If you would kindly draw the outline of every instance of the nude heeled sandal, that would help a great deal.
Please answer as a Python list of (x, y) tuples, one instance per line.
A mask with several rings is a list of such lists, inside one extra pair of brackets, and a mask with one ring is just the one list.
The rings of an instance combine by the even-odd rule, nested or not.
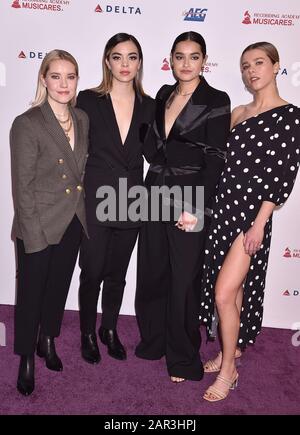
[(238, 376), (239, 378), (238, 372), (233, 380), (231, 380), (227, 379), (220, 375), (217, 376), (217, 380), (218, 380), (225, 384), (228, 388), (228, 390), (224, 392), (213, 386), (213, 385), (208, 388), (202, 398), (210, 402), (214, 402), (218, 401), (223, 400), (228, 396), (230, 390), (234, 390), (237, 387), (238, 383)]
[[(216, 363), (215, 361), (220, 354), (222, 354), (222, 351), (219, 351), (217, 357), (213, 359), (207, 361), (204, 365), (204, 372), (206, 373), (210, 373), (219, 372), (221, 367), (221, 366)], [(236, 356), (235, 354), (235, 359), (239, 359), (242, 355), (242, 354), (241, 350)]]

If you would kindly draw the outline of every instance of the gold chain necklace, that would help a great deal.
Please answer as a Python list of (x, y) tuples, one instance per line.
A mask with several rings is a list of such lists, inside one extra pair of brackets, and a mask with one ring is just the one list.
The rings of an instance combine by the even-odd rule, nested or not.
[[(63, 121), (61, 121), (58, 117), (57, 119), (60, 125), (63, 130), (66, 137), (69, 142), (70, 142), (71, 138), (69, 133), (71, 129), (73, 124), (72, 119), (69, 112), (67, 120)], [(69, 125), (64, 126), (64, 124), (66, 124), (69, 123)]]

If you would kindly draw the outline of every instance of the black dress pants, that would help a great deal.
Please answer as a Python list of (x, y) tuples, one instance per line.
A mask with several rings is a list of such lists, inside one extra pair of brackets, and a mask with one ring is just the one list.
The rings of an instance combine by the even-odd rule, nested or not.
[(58, 245), (50, 245), (42, 251), (31, 253), (25, 253), (23, 240), (17, 239), (17, 298), (15, 310), (15, 343), (14, 348), (16, 353), (20, 355), (29, 355), (34, 353), (36, 345), (39, 326), (42, 333), (48, 336), (56, 337), (59, 336), (66, 301), (78, 253), (82, 234), (82, 225), (75, 215)]
[(115, 329), (116, 327), (126, 282), (126, 275), (131, 255), (135, 245), (139, 230), (138, 228), (128, 229), (122, 229), (99, 225), (90, 225), (89, 230), (89, 240), (84, 236), (81, 245), (79, 263), (81, 269), (79, 294), (80, 310), (80, 325), (82, 333), (92, 333), (96, 330), (97, 307), (101, 284), (104, 280), (103, 286), (102, 299), (102, 318), (101, 323), (104, 328), (111, 329)]
[(206, 229), (199, 232), (185, 232), (177, 228), (174, 224), (157, 222), (147, 222), (141, 229), (138, 248), (138, 261), (136, 303), (136, 314), (141, 337), (141, 341), (136, 349), (136, 356), (147, 359), (158, 359), (165, 355), (169, 375), (192, 380), (200, 380), (203, 376), (203, 369), (199, 354), (201, 339), (199, 328), (200, 283), (204, 252)]

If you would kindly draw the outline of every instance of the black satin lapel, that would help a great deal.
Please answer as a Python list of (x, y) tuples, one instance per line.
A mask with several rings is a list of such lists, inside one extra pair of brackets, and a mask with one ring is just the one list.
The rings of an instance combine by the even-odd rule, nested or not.
[(185, 107), (181, 113), (180, 113), (175, 122), (175, 129), (182, 135), (198, 127), (207, 120), (207, 116), (203, 115), (203, 113), (207, 107), (207, 105), (198, 105), (191, 102), (193, 101), (189, 101)]
[(64, 157), (68, 162), (72, 171), (73, 171), (76, 176), (78, 175), (78, 169), (74, 153), (67, 139), (48, 102), (46, 102), (40, 107), (43, 117), (46, 129), (49, 132), (60, 149)]
[(166, 139), (165, 130), (165, 106), (166, 100), (160, 99), (157, 100), (156, 111), (155, 124), (155, 129), (158, 135), (161, 140), (165, 140)]

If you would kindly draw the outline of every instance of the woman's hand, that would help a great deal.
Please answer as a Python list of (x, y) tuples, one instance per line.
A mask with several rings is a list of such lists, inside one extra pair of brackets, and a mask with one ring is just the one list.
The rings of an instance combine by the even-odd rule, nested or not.
[(197, 217), (185, 211), (183, 212), (182, 212), (179, 218), (177, 223), (174, 225), (179, 229), (183, 230), (184, 231), (193, 231), (198, 221)]
[(261, 247), (264, 235), (264, 227), (257, 225), (254, 224), (245, 234), (243, 242), (244, 245), (245, 253), (251, 256), (256, 254), (256, 253)]

